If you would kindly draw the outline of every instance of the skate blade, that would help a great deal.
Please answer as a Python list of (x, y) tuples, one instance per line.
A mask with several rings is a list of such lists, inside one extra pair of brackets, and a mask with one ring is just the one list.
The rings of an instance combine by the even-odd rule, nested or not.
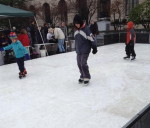
[(135, 58), (136, 59), (131, 59), (131, 61), (135, 61), (137, 59)]
[(122, 58), (125, 60), (130, 60), (130, 58)]
[(91, 82), (87, 83), (83, 83), (84, 86), (88, 86), (90, 83)]

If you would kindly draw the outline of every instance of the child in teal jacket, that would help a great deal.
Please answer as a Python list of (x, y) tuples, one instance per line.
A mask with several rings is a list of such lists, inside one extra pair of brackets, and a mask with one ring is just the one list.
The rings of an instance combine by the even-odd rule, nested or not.
[(5, 47), (1, 48), (0, 47), (0, 51), (9, 50), (9, 49), (13, 49), (16, 59), (16, 61), (18, 65), (20, 71), (19, 75), (23, 74), (22, 75), (28, 74), (27, 73), (27, 72), (24, 66), (24, 58), (25, 56), (27, 61), (28, 60), (30, 59), (28, 53), (26, 49), (18, 39), (16, 33), (12, 32), (11, 31), (9, 38), (10, 36), (10, 38), (12, 41), (13, 42), (9, 45)]

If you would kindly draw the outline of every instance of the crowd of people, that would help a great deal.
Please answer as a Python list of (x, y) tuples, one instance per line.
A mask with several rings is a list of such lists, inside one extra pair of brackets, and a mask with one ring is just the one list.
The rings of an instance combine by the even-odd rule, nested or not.
[[(10, 30), (6, 30), (0, 31), (0, 48), (4, 47), (12, 43), (11, 39), (9, 37), (10, 32), (15, 32), (19, 41), (21, 42), (24, 47), (28, 47), (29, 46), (32, 48), (36, 47), (35, 46), (35, 44), (52, 43), (57, 43), (58, 47), (57, 53), (63, 53), (67, 50), (65, 50), (64, 41), (67, 40), (67, 36), (68, 34), (67, 30), (68, 30), (64, 22), (63, 21), (59, 27), (55, 27), (54, 25), (49, 26), (46, 22), (43, 26), (37, 26), (35, 22), (36, 21), (32, 21), (28, 27), (20, 29), (18, 28), (12, 27), (12, 29)], [(11, 55), (11, 60), (8, 61), (10, 62), (5, 62), (5, 64), (11, 63), (14, 62)], [(10, 58), (9, 53), (11, 50), (7, 51), (6, 52), (7, 58)], [(30, 50), (32, 50), (31, 48)]]
[[(42, 26), (37, 26), (35, 21), (31, 21), (30, 25), (28, 27), (21, 29), (13, 27), (12, 30), (2, 31), (0, 33), (0, 47), (2, 47), (6, 45), (11, 44), (11, 41), (8, 36), (11, 31), (16, 32), (18, 38), (23, 45), (24, 47), (29, 46), (34, 47), (34, 44), (42, 44), (43, 42), (46, 43), (58, 43), (58, 53), (62, 53), (66, 51), (65, 46), (65, 41), (68, 40), (68, 30), (67, 26), (64, 21), (59, 24), (61, 25), (57, 27), (54, 25), (49, 25), (48, 23), (44, 23), (44, 25)], [(92, 21), (91, 22), (90, 26), (89, 26), (91, 31), (95, 37), (98, 33), (98, 28), (96, 22)]]

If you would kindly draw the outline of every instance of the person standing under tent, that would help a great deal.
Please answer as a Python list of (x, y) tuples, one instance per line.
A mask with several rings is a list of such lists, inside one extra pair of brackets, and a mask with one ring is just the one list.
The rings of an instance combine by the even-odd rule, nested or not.
[(124, 58), (125, 59), (129, 59), (131, 54), (132, 57), (131, 60), (134, 60), (136, 58), (136, 54), (134, 48), (135, 43), (136, 39), (136, 35), (134, 29), (134, 23), (131, 21), (127, 23), (127, 34), (126, 45), (125, 49), (127, 57), (126, 55)]
[(25, 29), (21, 29), (21, 31), (19, 35), (18, 34), (18, 39), (22, 44), (24, 47), (31, 45), (30, 44), (30, 40), (28, 36), (27, 31)]
[(58, 43), (59, 53), (64, 53), (65, 51), (64, 44), (65, 36), (63, 32), (60, 28), (56, 28), (53, 24), (52, 27), (54, 33), (55, 39), (58, 39)]
[(49, 28), (47, 23), (44, 23), (44, 25), (42, 29), (43, 33), (44, 40), (45, 44), (47, 42), (47, 38), (48, 28)]
[(55, 38), (53, 33), (53, 29), (51, 28), (49, 28), (48, 31), (47, 35), (47, 39), (49, 43), (57, 43), (56, 39)]
[(31, 44), (33, 47), (36, 42), (36, 28), (35, 21), (32, 21), (30, 26), (29, 27), (28, 31), (29, 29), (30, 32), (31, 40)]
[[(39, 44), (42, 44), (43, 43), (42, 38), (43, 38), (42, 31), (42, 27), (40, 26), (39, 25), (37, 31), (36, 29), (36, 33), (37, 37), (36, 35), (37, 39), (37, 43)], [(41, 36), (42, 36), (42, 37), (41, 38)]]
[(27, 72), (24, 66), (24, 58), (25, 56), (26, 60), (29, 60), (30, 58), (28, 53), (26, 49), (21, 43), (18, 39), (16, 34), (15, 32), (11, 32), (10, 34), (10, 38), (12, 41), (13, 42), (9, 45), (5, 47), (0, 48), (0, 51), (9, 50), (9, 49), (13, 49), (16, 59), (16, 61), (18, 65), (20, 72), (19, 71), (19, 76), (20, 78), (25, 76), (27, 73)]
[(63, 31), (65, 36), (65, 40), (69, 40), (67, 38), (68, 34), (67, 25), (66, 27), (65, 22), (62, 22), (60, 27), (62, 31)]
[(68, 41), (68, 30), (66, 25), (65, 22), (62, 22), (60, 27), (63, 32), (64, 32), (65, 38), (64, 44), (65, 50), (67, 50), (66, 47), (66, 41)]
[(80, 77), (78, 81), (80, 83), (84, 83), (85, 85), (88, 84), (91, 78), (90, 71), (89, 73), (89, 68), (87, 62), (89, 55), (91, 51), (91, 49), (93, 49), (92, 53), (95, 54), (97, 53), (97, 49), (96, 42), (94, 39), (93, 35), (90, 30), (83, 21), (80, 15), (76, 14), (73, 20), (73, 25), (74, 23), (75, 30), (74, 34), (75, 42), (76, 50), (75, 48), (77, 55), (77, 63), (80, 73)]
[(98, 27), (97, 23), (92, 20), (90, 24), (90, 29), (92, 33), (94, 36), (95, 37), (98, 35), (99, 31), (98, 32)]

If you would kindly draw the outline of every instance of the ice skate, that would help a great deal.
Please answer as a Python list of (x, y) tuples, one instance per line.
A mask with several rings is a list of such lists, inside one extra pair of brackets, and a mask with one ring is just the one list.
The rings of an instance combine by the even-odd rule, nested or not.
[(26, 68), (24, 71), (24, 74), (27, 74)]
[(26, 77), (26, 74), (24, 72), (20, 72), (19, 75), (20, 80), (21, 78)]
[(136, 59), (135, 56), (132, 56), (131, 60), (135, 60)]
[(130, 57), (131, 56), (127, 56), (123, 57), (123, 59), (129, 59)]
[(88, 85), (90, 81), (89, 79), (84, 79), (84, 85)]
[(81, 78), (78, 80), (79, 84), (81, 84), (85, 81)]

